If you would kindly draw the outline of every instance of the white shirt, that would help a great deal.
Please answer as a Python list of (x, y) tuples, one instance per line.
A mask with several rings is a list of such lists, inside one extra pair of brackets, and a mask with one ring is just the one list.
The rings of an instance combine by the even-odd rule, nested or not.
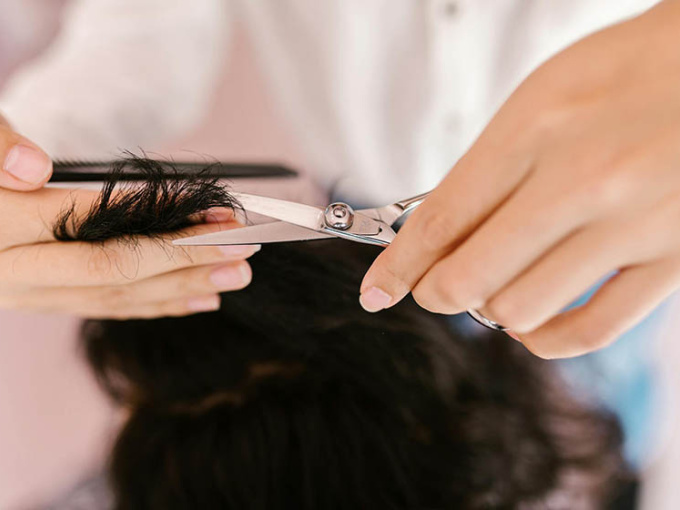
[(18, 130), (41, 145), (54, 157), (107, 157), (123, 149), (155, 144), (191, 129), (204, 114), (226, 52), (231, 23), (237, 18), (247, 27), (272, 93), (316, 176), (327, 186), (354, 200), (380, 203), (402, 198), (433, 188), (472, 143), (500, 105), (527, 74), (543, 60), (589, 32), (639, 12), (657, 2), (647, 0), (73, 0), (61, 34), (46, 54), (13, 77), (0, 99), (0, 110)]

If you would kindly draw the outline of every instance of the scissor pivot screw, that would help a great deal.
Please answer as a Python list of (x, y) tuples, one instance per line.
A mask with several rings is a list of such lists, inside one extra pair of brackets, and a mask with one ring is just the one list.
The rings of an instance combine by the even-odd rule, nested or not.
[(335, 229), (346, 230), (352, 226), (354, 217), (354, 210), (347, 204), (340, 202), (338, 203), (332, 203), (326, 208), (324, 218), (327, 226)]

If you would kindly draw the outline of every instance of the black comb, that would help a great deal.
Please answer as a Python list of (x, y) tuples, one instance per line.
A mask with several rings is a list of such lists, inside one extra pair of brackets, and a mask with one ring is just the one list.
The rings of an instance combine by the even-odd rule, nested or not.
[[(207, 178), (226, 178), (230, 179), (243, 178), (270, 178), (293, 177), (297, 176), (297, 172), (285, 166), (277, 164), (232, 163), (220, 162), (188, 162), (168, 161), (176, 171), (167, 175), (168, 179), (181, 179), (194, 176), (198, 174)], [(53, 183), (78, 182), (102, 182), (115, 161), (61, 160), (55, 160), (53, 166), (53, 175), (49, 182)], [(146, 174), (131, 170), (124, 173), (118, 178), (123, 181), (137, 181), (146, 179)]]

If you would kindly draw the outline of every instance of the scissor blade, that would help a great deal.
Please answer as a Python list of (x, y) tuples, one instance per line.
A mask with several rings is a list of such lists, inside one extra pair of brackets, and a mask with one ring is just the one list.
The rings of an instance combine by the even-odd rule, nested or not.
[(248, 212), (252, 212), (260, 214), (295, 225), (316, 231), (320, 231), (324, 225), (323, 215), (324, 209), (316, 207), (283, 200), (242, 193), (234, 192), (233, 196), (243, 207)]
[(281, 221), (240, 228), (238, 228), (180, 239), (173, 241), (173, 245), (192, 245), (196, 246), (213, 245), (243, 245), (312, 240), (332, 238), (333, 236)]

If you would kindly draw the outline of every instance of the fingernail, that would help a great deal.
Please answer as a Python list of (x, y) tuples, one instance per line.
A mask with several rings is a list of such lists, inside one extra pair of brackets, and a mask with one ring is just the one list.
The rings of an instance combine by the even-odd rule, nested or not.
[(367, 312), (377, 312), (387, 307), (392, 300), (391, 296), (381, 289), (377, 287), (371, 287), (360, 295), (360, 304)]
[(244, 257), (249, 256), (261, 250), (261, 245), (230, 245), (228, 246), (219, 246), (219, 248), (223, 254), (231, 258)]
[(198, 312), (205, 311), (211, 311), (218, 310), (220, 306), (220, 299), (218, 295), (213, 295), (209, 296), (205, 296), (197, 297), (190, 298), (187, 302), (187, 306), (189, 310)]
[(251, 278), (251, 272), (247, 264), (240, 264), (236, 266), (226, 266), (218, 268), (212, 271), (210, 275), (211, 282), (219, 289), (226, 290), (241, 287), (249, 282)]
[(51, 167), (51, 161), (47, 155), (43, 152), (34, 148), (24, 145), (15, 145), (10, 151), (7, 156), (4, 163), (4, 170), (23, 182), (30, 183), (37, 183), (42, 181), (48, 174)]
[(213, 208), (208, 210), (204, 214), (204, 221), (207, 223), (225, 223), (234, 220), (234, 215), (232, 210), (225, 208)]
[(505, 333), (512, 338), (517, 341), (521, 343), (521, 340), (519, 336), (515, 333), (509, 330), (505, 330)]

